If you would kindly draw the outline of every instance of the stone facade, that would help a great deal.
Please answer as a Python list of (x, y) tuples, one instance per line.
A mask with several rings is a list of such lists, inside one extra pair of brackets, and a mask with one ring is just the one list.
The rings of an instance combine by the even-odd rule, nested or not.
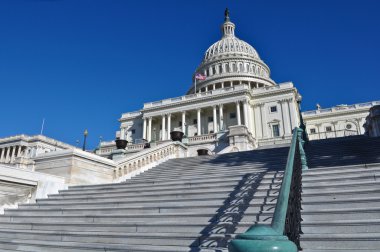
[(30, 136), (22, 134), (23, 135), (18, 135), (4, 138), (0, 139), (0, 163), (7, 164), (15, 165), (17, 164), (21, 166), (23, 165), (28, 166), (32, 164), (28, 161), (42, 154), (51, 152), (56, 151), (70, 149), (74, 149), (75, 147), (48, 137), (41, 135)]
[(364, 126), (367, 117), (371, 107), (380, 104), (380, 101), (373, 101), (375, 102), (370, 102), (351, 105), (340, 105), (330, 108), (323, 109), (318, 106), (317, 110), (307, 111), (302, 113), (308, 134), (309, 140), (316, 140), (320, 139), (340, 137), (356, 135), (363, 135), (365, 131)]
[[(244, 126), (252, 142), (247, 145), (234, 148), (241, 151), (277, 143), (289, 143), (292, 129), (298, 125), (300, 120), (297, 100), (300, 96), (297, 90), (291, 82), (277, 84), (270, 77), (270, 69), (260, 58), (256, 50), (251, 45), (235, 37), (235, 26), (227, 16), (222, 26), (222, 38), (211, 46), (206, 52), (204, 57), (193, 76), (193, 83), (186, 95), (147, 103), (138, 111), (123, 113), (120, 119), (120, 131), (116, 132), (117, 137), (128, 140), (130, 144), (127, 148), (127, 152), (135, 152), (141, 150), (143, 142), (162, 142), (170, 140), (170, 131), (182, 131), (185, 135), (184, 142), (193, 148), (206, 148), (212, 153), (219, 153), (224, 152), (222, 146), (228, 149), (231, 143), (226, 137), (231, 127)], [(105, 157), (110, 156), (115, 148), (113, 142), (106, 142), (101, 144), (96, 153)], [(196, 74), (203, 74), (205, 79), (197, 81)]]

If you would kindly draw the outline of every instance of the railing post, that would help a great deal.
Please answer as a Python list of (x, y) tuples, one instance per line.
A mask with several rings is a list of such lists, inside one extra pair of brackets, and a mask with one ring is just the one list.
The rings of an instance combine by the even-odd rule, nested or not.
[(294, 163), (296, 152), (296, 147), (299, 140), (298, 136), (299, 132), (297, 127), (293, 132), (292, 143), (289, 151), (286, 168), (284, 174), (280, 191), (278, 196), (275, 210), (271, 225), (267, 225), (257, 224), (249, 228), (245, 233), (238, 235), (235, 239), (231, 241), (228, 248), (230, 252), (297, 252), (298, 248), (294, 242), (290, 241), (288, 237), (284, 233), (286, 222), (286, 217), (287, 213), (292, 180), (293, 180), (293, 170), (295, 163)]
[(307, 162), (306, 154), (304, 150), (304, 146), (305, 142), (303, 139), (304, 134), (303, 133), (303, 129), (299, 128), (297, 130), (299, 145), (300, 154), (302, 167), (302, 170), (306, 170), (308, 169)]

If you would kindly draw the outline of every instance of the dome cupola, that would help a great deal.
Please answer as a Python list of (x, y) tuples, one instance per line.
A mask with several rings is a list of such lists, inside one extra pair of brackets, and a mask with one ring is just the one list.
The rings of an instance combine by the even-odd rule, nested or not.
[[(221, 27), (222, 34), (222, 38), (210, 46), (206, 51), (203, 59), (193, 76), (193, 84), (194, 82), (195, 74), (199, 73), (206, 76), (206, 79), (197, 81), (197, 92), (218, 88), (228, 87), (233, 85), (242, 84), (248, 84), (254, 88), (276, 85), (274, 81), (270, 79), (270, 69), (260, 58), (256, 50), (251, 45), (235, 36), (235, 24), (230, 19), (229, 10), (225, 9), (224, 22)], [(194, 84), (188, 92), (189, 93), (194, 93)]]

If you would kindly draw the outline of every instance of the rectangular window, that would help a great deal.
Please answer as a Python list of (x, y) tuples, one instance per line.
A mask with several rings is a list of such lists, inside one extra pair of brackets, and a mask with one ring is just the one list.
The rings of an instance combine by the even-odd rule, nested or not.
[(331, 132), (332, 130), (331, 126), (328, 126), (325, 128), (326, 132)]
[(230, 119), (235, 119), (236, 117), (236, 113), (230, 113)]
[(131, 132), (133, 134), (135, 134), (135, 129), (132, 129)]
[(313, 134), (317, 133), (316, 132), (316, 130), (317, 129), (314, 128), (310, 129), (310, 133)]
[(179, 121), (178, 125), (179, 127), (182, 126), (182, 121)]
[(193, 122), (193, 124), (197, 124), (197, 119), (194, 119)]
[(208, 122), (213, 122), (213, 117), (208, 117)]
[(271, 114), (272, 113), (277, 112), (277, 106), (271, 106), (270, 109)]
[(280, 136), (279, 125), (277, 124), (272, 126), (273, 134), (274, 137), (279, 137)]

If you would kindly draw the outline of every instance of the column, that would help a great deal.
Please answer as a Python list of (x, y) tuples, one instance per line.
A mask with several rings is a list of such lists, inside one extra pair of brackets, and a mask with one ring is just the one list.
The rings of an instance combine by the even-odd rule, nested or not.
[(122, 139), (122, 140), (126, 139), (125, 136), (125, 128), (121, 128), (120, 131), (120, 139)]
[(264, 102), (263, 104), (260, 105), (261, 120), (262, 124), (261, 122), (262, 134), (263, 138), (269, 137), (268, 136), (267, 122), (266, 117), (266, 112), (264, 108), (265, 106)]
[(11, 147), (8, 147), (7, 150), (5, 161), (6, 162), (8, 162), (10, 158), (10, 155)]
[(218, 132), (217, 125), (217, 113), (216, 106), (213, 106), (213, 129), (214, 133), (217, 133)]
[(167, 132), (168, 130), (167, 135), (167, 139), (169, 140), (170, 139), (171, 125), (171, 114), (167, 114), (169, 115), (167, 117), (168, 123), (167, 129), (168, 127)]
[(222, 130), (224, 130), (224, 126), (223, 123), (224, 119), (223, 110), (223, 104), (220, 104), (219, 107), (219, 128), (220, 132)]
[(197, 135), (201, 135), (201, 109), (198, 109), (197, 112)]
[(286, 99), (288, 110), (289, 120), (290, 132), (294, 131), (293, 130), (293, 124), (292, 119), (290, 105), (290, 101), (292, 101), (288, 99), (287, 101)]
[(184, 131), (186, 131), (185, 127), (186, 119), (186, 113), (184, 110), (182, 113), (182, 131), (186, 136), (186, 132)]
[(161, 132), (162, 132), (161, 140), (166, 140), (166, 133), (165, 135), (166, 131), (166, 127), (165, 122), (166, 120), (165, 115), (162, 115), (162, 128)]
[(216, 84), (213, 84), (213, 90), (217, 89), (216, 88)]
[(290, 120), (291, 120), (288, 113), (288, 109), (286, 103), (289, 101), (287, 100), (286, 99), (281, 101), (281, 110), (283, 114), (284, 126), (285, 134), (287, 135), (291, 135), (291, 130), (292, 130), (290, 125), (288, 124), (291, 124)]
[(260, 108), (258, 104), (255, 104), (253, 107), (255, 118), (255, 125), (256, 137), (258, 138), (262, 138), (263, 136), (263, 132), (261, 124), (261, 112)]
[(20, 157), (22, 146), (20, 146), (22, 145), (18, 146), (18, 150), (17, 155), (16, 157)]
[(285, 115), (284, 117), (283, 102), (285, 101), (279, 101), (281, 110), (282, 125), (283, 131), (283, 135), (284, 137), (286, 133), (285, 130), (285, 119), (284, 121)]
[(145, 118), (143, 118), (143, 136), (142, 137), (143, 139), (147, 139), (146, 133), (147, 123), (147, 119)]
[(224, 86), (224, 82), (221, 82), (221, 87), (223, 90)]
[(251, 119), (250, 124), (251, 128), (251, 132), (254, 138), (258, 137), (257, 136), (256, 127), (256, 123), (254, 107), (250, 104), (249, 105), (249, 111), (250, 109), (249, 113), (251, 114)]
[(2, 148), (1, 150), (0, 163), (4, 162), (4, 158), (5, 148)]
[(241, 125), (241, 121), (240, 110), (240, 102), (238, 102), (240, 101), (236, 102), (236, 111), (237, 121), (237, 125)]
[(11, 163), (15, 160), (16, 154), (16, 147), (18, 146), (13, 146), (12, 150), (13, 148), (11, 158)]
[(148, 122), (148, 129), (147, 136), (147, 140), (150, 142), (152, 138), (152, 131), (151, 133), (152, 129), (152, 117), (149, 117)]
[(244, 125), (249, 129), (250, 127), (249, 122), (248, 107), (247, 100), (245, 100), (244, 102), (243, 100), (243, 105), (244, 121)]

